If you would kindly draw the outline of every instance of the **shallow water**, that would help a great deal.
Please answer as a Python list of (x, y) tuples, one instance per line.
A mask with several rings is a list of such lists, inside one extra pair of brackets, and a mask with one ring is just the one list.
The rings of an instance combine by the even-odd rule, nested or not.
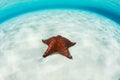
[[(30, 13), (14, 18), (0, 25), (0, 80), (119, 80), (120, 78), (120, 44), (120, 28), (118, 24), (107, 18), (91, 12), (89, 12), (78, 10), (61, 10), (58, 9), (54, 10), (47, 10)], [(49, 56), (46, 58), (42, 58), (43, 53), (44, 53), (47, 48), (47, 46), (41, 42), (42, 39), (46, 39), (52, 36), (55, 36), (59, 34), (71, 40), (72, 41), (77, 43), (77, 44), (69, 49), (72, 56), (73, 56), (73, 60), (70, 60), (67, 58), (58, 54), (53, 55)]]

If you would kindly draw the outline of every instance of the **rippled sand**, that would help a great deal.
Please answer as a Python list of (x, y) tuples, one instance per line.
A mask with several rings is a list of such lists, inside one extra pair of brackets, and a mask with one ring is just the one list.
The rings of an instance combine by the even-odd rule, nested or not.
[[(89, 12), (74, 10), (44, 10), (46, 11), (35, 12), (23, 15), (12, 19), (0, 25), (0, 80), (119, 80), (120, 78), (120, 26), (112, 21), (102, 16)], [(42, 43), (41, 39), (46, 39), (52, 36), (56, 36), (57, 35), (61, 35), (77, 43), (77, 44), (69, 49), (72, 56), (73, 56), (73, 60), (71, 60), (65, 57), (58, 54), (52, 55), (46, 58), (42, 58), (43, 53), (46, 51), (47, 47), (46, 45)]]

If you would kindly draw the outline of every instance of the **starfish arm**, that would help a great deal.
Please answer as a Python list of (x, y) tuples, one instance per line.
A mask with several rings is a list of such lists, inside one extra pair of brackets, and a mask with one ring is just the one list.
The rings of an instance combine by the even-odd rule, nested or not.
[(67, 46), (69, 47), (73, 46), (77, 43), (76, 42), (72, 42)]
[(42, 42), (48, 45), (50, 44), (51, 40), (52, 40), (56, 37), (51, 37), (51, 38), (44, 40), (42, 40)]
[(48, 48), (44, 54), (43, 57), (47, 57), (48, 56), (54, 52), (55, 52), (56, 45), (55, 47), (56, 40), (52, 40), (48, 46)]
[(71, 57), (70, 53), (68, 49), (63, 49), (65, 50), (61, 50), (60, 53), (64, 56), (70, 59), (72, 59), (72, 55)]
[(48, 44), (47, 40), (43, 40), (41, 41), (45, 44)]
[(76, 44), (75, 42), (71, 42), (71, 41), (64, 37), (62, 37), (61, 40), (65, 42), (67, 43), (65, 43), (66, 47), (70, 47)]

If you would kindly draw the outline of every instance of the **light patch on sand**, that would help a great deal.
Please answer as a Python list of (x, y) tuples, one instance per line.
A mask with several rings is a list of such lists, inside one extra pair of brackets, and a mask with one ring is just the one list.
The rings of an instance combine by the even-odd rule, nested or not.
[[(26, 14), (22, 16), (14, 18), (0, 25), (0, 80), (119, 80), (120, 78), (120, 26), (117, 24), (106, 18), (96, 14), (89, 12), (74, 10), (47, 10), (45, 11), (37, 12)], [(70, 60), (67, 58), (58, 54), (52, 55), (44, 59), (42, 56), (45, 51), (48, 47), (44, 44), (43, 44), (41, 40), (49, 38), (49, 37), (58, 35), (58, 34), (63, 36), (77, 43), (77, 44), (69, 49), (72, 56), (73, 56), (73, 60)]]

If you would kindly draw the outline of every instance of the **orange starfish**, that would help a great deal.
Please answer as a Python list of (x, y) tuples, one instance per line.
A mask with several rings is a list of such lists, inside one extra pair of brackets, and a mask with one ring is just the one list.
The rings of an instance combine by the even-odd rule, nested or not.
[(48, 49), (46, 51), (43, 55), (44, 58), (56, 52), (58, 52), (58, 53), (63, 55), (64, 56), (65, 56), (70, 59), (72, 59), (72, 57), (69, 52), (68, 48), (76, 44), (75, 42), (72, 42), (64, 37), (63, 37), (59, 35), (55, 36), (57, 37), (52, 37), (46, 40), (42, 40), (42, 42), (48, 45)]

